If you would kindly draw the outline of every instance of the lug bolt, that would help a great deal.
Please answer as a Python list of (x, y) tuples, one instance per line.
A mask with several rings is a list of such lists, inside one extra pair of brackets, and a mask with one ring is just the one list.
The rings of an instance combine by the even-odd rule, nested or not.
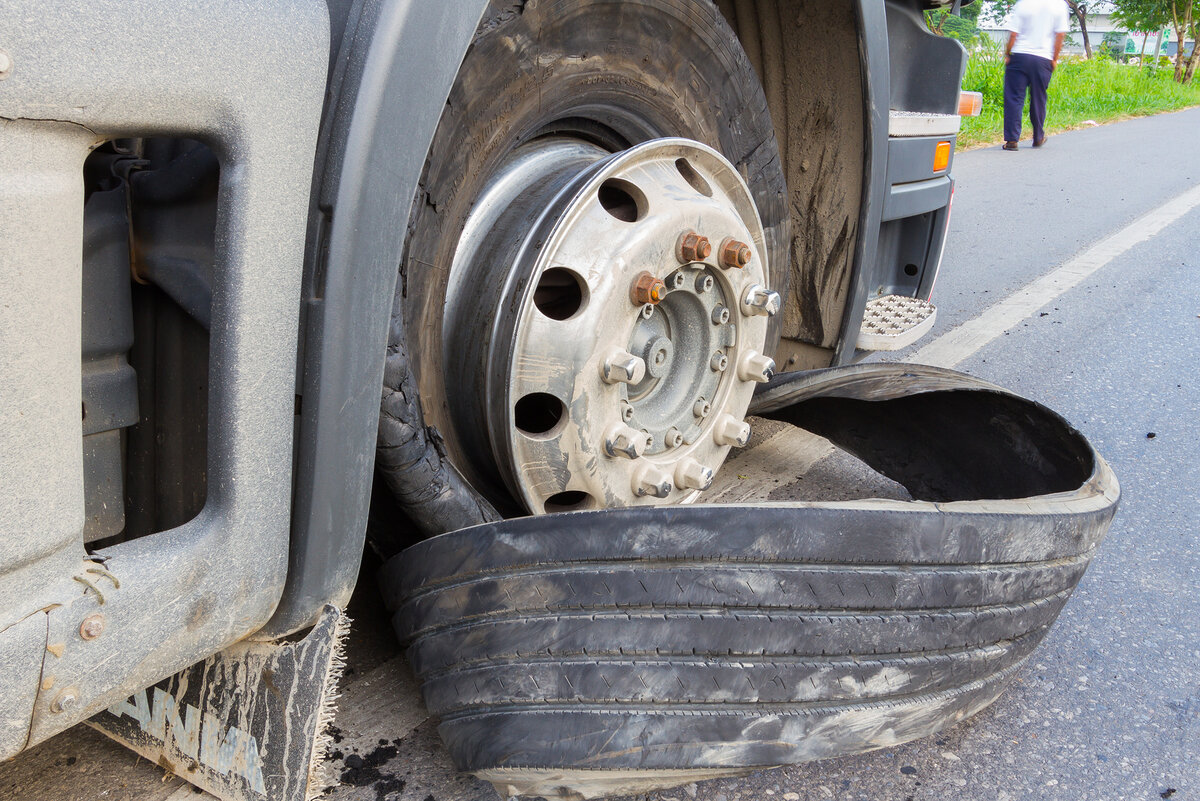
[(711, 405), (705, 398), (701, 397), (695, 401), (693, 408), (693, 413), (695, 417), (702, 419), (708, 416), (711, 412)]
[(68, 712), (76, 706), (78, 700), (77, 691), (73, 688), (65, 688), (54, 700), (51, 705), (51, 711), (57, 713)]
[(631, 421), (634, 415), (635, 411), (631, 404), (627, 400), (621, 399), (619, 407), (622, 421), (627, 422)]
[(675, 290), (682, 289), (686, 281), (686, 275), (681, 271), (677, 271), (670, 276), (669, 277), (669, 284), (670, 288)]
[(664, 444), (669, 448), (678, 448), (683, 444), (684, 440), (683, 434), (675, 427), (671, 427), (664, 436)]
[(723, 240), (720, 247), (720, 260), (722, 267), (742, 269), (751, 261), (753, 252), (748, 245), (730, 237)]
[(714, 471), (710, 468), (703, 465), (694, 459), (686, 458), (679, 462), (674, 471), (675, 485), (683, 489), (706, 490), (711, 486), (714, 478)]
[(669, 496), (673, 488), (671, 476), (653, 464), (644, 464), (635, 471), (632, 482), (634, 494), (640, 497), (651, 496), (662, 499)]
[(616, 350), (609, 353), (601, 365), (601, 377), (608, 384), (624, 383), (633, 384), (639, 383), (645, 377), (646, 367), (644, 360), (623, 350)]
[(714, 325), (723, 325), (729, 323), (730, 315), (728, 308), (722, 305), (717, 305), (713, 310), (711, 314), (711, 319)]
[(636, 305), (651, 304), (657, 304), (666, 296), (667, 288), (664, 282), (647, 271), (642, 271), (635, 278), (631, 286), (630, 295), (632, 303)]
[(705, 293), (712, 290), (714, 286), (714, 281), (713, 276), (703, 273), (697, 277), (695, 284), (695, 289), (697, 293)]
[(743, 295), (741, 306), (742, 313), (747, 316), (763, 315), (774, 316), (781, 308), (781, 299), (778, 293), (769, 290), (758, 284), (752, 284)]
[(619, 424), (610, 428), (605, 438), (604, 449), (609, 456), (636, 459), (642, 456), (651, 445), (651, 436), (645, 432), (639, 431), (628, 426)]
[(751, 433), (751, 428), (748, 424), (726, 413), (719, 418), (714, 429), (714, 438), (718, 445), (727, 445), (735, 447), (744, 447), (748, 444)]
[(710, 361), (710, 369), (715, 372), (724, 372), (728, 366), (728, 357), (722, 352), (719, 351), (714, 353)]
[(744, 381), (753, 381), (761, 383), (765, 383), (773, 377), (775, 369), (775, 362), (770, 358), (751, 350), (746, 352), (739, 361), (738, 370), (738, 377)]
[(677, 242), (676, 251), (677, 260), (681, 263), (686, 264), (706, 260), (711, 254), (711, 244), (708, 238), (700, 235), (696, 232), (689, 230), (682, 234)]
[(654, 316), (655, 305), (651, 303), (648, 303), (641, 307), (640, 313), (641, 317), (647, 320)]
[(79, 630), (80, 636), (85, 640), (91, 640), (95, 639), (101, 635), (104, 629), (105, 622), (103, 616), (99, 614), (94, 614), (85, 618), (81, 623)]

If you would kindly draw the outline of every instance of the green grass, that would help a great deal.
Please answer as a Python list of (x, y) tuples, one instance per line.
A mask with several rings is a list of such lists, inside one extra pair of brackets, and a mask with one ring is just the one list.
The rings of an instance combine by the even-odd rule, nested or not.
[[(1182, 86), (1173, 80), (1173, 69), (1169, 65), (1160, 67), (1124, 65), (1102, 56), (1090, 60), (1068, 59), (1060, 62), (1049, 87), (1047, 129), (1049, 133), (1077, 128), (1087, 121), (1102, 123), (1129, 117), (1147, 115), (1200, 105), (1200, 80)], [(971, 54), (964, 78), (963, 89), (983, 93), (983, 109), (980, 117), (964, 118), (958, 142), (959, 149), (999, 142), (1003, 140), (1003, 58), (999, 48), (986, 47)], [(1024, 117), (1024, 137), (1031, 136), (1027, 108)]]

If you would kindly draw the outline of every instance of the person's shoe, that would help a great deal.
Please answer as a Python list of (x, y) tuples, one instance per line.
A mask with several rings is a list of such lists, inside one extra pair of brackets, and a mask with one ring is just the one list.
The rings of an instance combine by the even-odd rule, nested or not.
[(1014, 141), (1006, 141), (1002, 148), (1003, 150), (1014, 151), (1018, 150), (1018, 143)]
[(1048, 137), (1044, 135), (1042, 138), (1034, 140), (1033, 145), (1034, 148), (1038, 148), (1042, 147), (1045, 143)]

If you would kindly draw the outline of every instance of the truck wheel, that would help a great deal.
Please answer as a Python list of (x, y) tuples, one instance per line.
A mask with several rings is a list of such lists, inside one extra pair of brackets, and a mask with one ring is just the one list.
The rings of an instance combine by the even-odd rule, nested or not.
[[(786, 284), (788, 227), (785, 185), (764, 93), (734, 34), (713, 5), (686, 0), (564, 0), (524, 4), (492, 3), (465, 58), (434, 138), (411, 217), (396, 301), (405, 327), (393, 326), (392, 348), (406, 346), (419, 391), (424, 424), (439, 433), (449, 460), (485, 498), (506, 514), (686, 501), (708, 482), (732, 444), (744, 444), (744, 415), (755, 382), (770, 376), (779, 322), (771, 318)], [(709, 240), (709, 250), (682, 239), (692, 229)], [(642, 270), (652, 273), (646, 287), (636, 285)]]

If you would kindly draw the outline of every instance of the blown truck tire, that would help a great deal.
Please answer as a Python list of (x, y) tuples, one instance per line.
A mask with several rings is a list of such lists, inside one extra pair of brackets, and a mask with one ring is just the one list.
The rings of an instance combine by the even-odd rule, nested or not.
[(907, 488), (914, 500), (651, 507), (541, 515), (476, 526), (425, 540), (387, 562), (381, 577), (393, 622), (421, 682), (423, 695), (457, 766), (493, 782), (502, 795), (595, 797), (896, 745), (962, 720), (993, 702), (1053, 624), (1107, 530), (1119, 492), (1111, 470), (1078, 432), (1046, 408), (959, 373), (906, 365), (865, 365), (799, 376), (760, 393), (756, 412), (820, 433)]

